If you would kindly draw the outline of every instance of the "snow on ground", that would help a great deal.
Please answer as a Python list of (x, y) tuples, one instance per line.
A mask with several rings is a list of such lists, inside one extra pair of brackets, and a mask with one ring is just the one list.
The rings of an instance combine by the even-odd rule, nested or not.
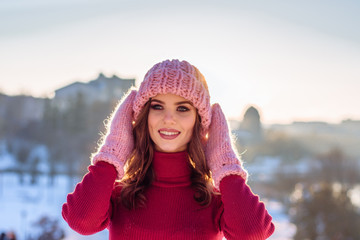
[[(55, 177), (53, 186), (48, 184), (49, 180), (46, 176), (41, 176), (37, 185), (30, 185), (30, 175), (25, 176), (23, 185), (19, 184), (19, 179), (17, 175), (13, 173), (0, 173), (0, 232), (7, 231), (15, 231), (19, 240), (26, 240), (26, 237), (36, 233), (36, 229), (33, 223), (43, 216), (47, 216), (53, 219), (58, 219), (59, 223), (66, 233), (66, 240), (78, 240), (85, 239), (89, 240), (102, 239), (108, 239), (108, 234), (107, 230), (91, 236), (82, 236), (71, 230), (61, 216), (61, 208), (66, 199), (67, 194), (73, 190), (76, 184), (81, 179), (70, 179), (66, 176), (59, 176)], [(289, 240), (295, 231), (295, 226), (288, 222), (288, 217), (284, 214), (282, 205), (278, 202), (272, 201), (267, 201), (266, 204), (268, 210), (273, 217), (276, 227), (276, 231), (270, 240)]]
[[(91, 236), (82, 236), (71, 230), (61, 216), (61, 208), (66, 199), (67, 194), (72, 191), (78, 179), (72, 180), (65, 176), (57, 176), (54, 180), (54, 185), (49, 187), (48, 178), (43, 176), (39, 178), (38, 184), (34, 186), (29, 183), (30, 176), (26, 174), (24, 185), (20, 185), (18, 176), (13, 173), (0, 173), (0, 232), (14, 231), (17, 234), (18, 240), (24, 240), (35, 233), (36, 233), (36, 227), (32, 224), (37, 221), (43, 216), (47, 216), (53, 219), (58, 219), (60, 226), (66, 231), (66, 240), (85, 239), (93, 240), (98, 239), (107, 239), (108, 234), (107, 231)], [(72, 189), (69, 191), (70, 185)]]
[(289, 222), (289, 217), (286, 215), (284, 207), (280, 202), (276, 201), (266, 201), (265, 204), (268, 211), (273, 218), (275, 226), (275, 231), (273, 235), (269, 238), (267, 239), (272, 240), (288, 240), (292, 239), (292, 236), (294, 236), (296, 231), (296, 226), (293, 224)]

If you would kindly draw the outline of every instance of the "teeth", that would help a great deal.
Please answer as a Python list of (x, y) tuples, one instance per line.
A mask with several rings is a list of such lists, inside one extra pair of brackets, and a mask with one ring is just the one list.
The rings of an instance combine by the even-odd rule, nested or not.
[(174, 132), (160, 131), (161, 134), (168, 135), (168, 136), (175, 135), (179, 134), (181, 132)]

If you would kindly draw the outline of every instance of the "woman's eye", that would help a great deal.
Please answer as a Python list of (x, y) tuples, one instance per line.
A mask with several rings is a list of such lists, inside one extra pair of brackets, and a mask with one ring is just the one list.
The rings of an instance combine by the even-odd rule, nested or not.
[(155, 105), (151, 105), (151, 108), (155, 110), (161, 110), (162, 108), (162, 106), (157, 104), (153, 104)]
[(183, 112), (189, 111), (190, 109), (184, 106), (179, 106), (178, 109), (178, 111)]

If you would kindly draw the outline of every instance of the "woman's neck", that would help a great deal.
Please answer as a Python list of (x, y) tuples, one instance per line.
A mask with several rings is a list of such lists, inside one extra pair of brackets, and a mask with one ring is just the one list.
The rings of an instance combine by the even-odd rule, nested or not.
[(187, 186), (191, 185), (191, 166), (188, 155), (187, 151), (172, 153), (167, 153), (155, 151), (153, 160), (152, 165), (153, 169), (155, 173), (155, 180), (152, 184), (156, 186), (169, 187)]

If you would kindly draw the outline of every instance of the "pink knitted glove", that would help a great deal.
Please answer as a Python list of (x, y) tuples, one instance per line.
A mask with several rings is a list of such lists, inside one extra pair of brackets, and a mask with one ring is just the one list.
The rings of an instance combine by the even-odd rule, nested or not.
[(133, 105), (135, 97), (137, 93), (136, 89), (132, 91), (128, 93), (118, 105), (112, 114), (111, 119), (109, 119), (110, 125), (111, 126), (107, 126), (107, 133), (103, 142), (97, 153), (96, 152), (92, 159), (92, 163), (94, 166), (96, 162), (100, 161), (104, 161), (114, 165), (117, 171), (117, 176), (120, 180), (124, 175), (124, 166), (126, 162), (134, 147), (133, 130), (132, 124), (133, 118)]
[(232, 146), (231, 141), (230, 134), (227, 122), (219, 104), (212, 104), (212, 116), (211, 123), (209, 129), (208, 138), (205, 151), (207, 162), (212, 174), (214, 180), (215, 188), (219, 189), (220, 182), (225, 176), (232, 175), (239, 175), (247, 181), (247, 172), (243, 169), (242, 164), (239, 159)]

